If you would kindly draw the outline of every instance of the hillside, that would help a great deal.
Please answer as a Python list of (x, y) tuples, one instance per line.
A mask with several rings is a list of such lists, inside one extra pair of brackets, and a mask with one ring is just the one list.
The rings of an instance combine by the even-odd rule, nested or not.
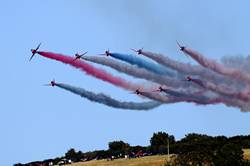
[(250, 149), (243, 149), (244, 153), (244, 158), (250, 160)]
[[(130, 159), (117, 159), (113, 161), (102, 160), (98, 160), (85, 162), (80, 162), (72, 164), (70, 165), (73, 166), (162, 166), (165, 160), (166, 162), (167, 158), (167, 155), (157, 155), (153, 156), (149, 156), (140, 158)], [(244, 149), (244, 158), (250, 160), (250, 149)]]
[(162, 165), (167, 158), (167, 155), (157, 155), (153, 156), (149, 156), (140, 158), (130, 159), (117, 159), (113, 161), (101, 160), (90, 161), (86, 162), (82, 162), (71, 164), (71, 166), (162, 166)]

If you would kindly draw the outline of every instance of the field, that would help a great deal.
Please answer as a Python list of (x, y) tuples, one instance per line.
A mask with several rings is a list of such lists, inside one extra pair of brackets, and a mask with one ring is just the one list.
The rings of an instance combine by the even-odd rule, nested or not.
[(250, 149), (243, 149), (244, 153), (244, 158), (250, 160)]
[[(131, 159), (117, 159), (113, 161), (99, 160), (84, 162), (80, 162), (72, 164), (70, 165), (73, 166), (163, 166), (165, 160), (166, 162), (167, 158), (167, 155), (156, 155), (154, 156), (149, 156), (141, 158)], [(244, 149), (244, 158), (250, 160), (250, 149)]]
[(75, 163), (70, 166), (162, 166), (165, 160), (167, 160), (167, 155), (163, 155), (159, 156), (160, 155), (156, 155), (154, 156), (149, 156), (140, 158), (130, 159), (117, 159), (113, 161), (100, 160), (84, 162)]

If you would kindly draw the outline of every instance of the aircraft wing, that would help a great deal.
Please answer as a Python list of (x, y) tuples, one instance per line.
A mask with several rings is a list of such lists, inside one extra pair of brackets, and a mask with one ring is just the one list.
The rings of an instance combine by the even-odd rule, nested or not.
[(33, 57), (34, 57), (35, 53), (33, 53), (29, 60), (30, 62)]

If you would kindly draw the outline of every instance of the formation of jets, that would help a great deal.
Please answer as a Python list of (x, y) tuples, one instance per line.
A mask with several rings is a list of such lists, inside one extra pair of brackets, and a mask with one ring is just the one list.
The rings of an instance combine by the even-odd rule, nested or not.
[[(35, 49), (31, 49), (31, 52), (32, 54), (29, 60), (30, 62), (34, 56), (38, 51), (41, 45), (41, 43), (39, 43), (39, 44)], [(86, 52), (85, 52), (82, 54), (76, 53), (75, 55), (75, 59), (73, 59), (73, 61), (71, 62), (73, 62), (79, 59), (86, 54), (88, 53)], [(142, 52), (143, 48), (137, 50), (135, 49), (130, 49), (135, 52), (139, 55), (143, 53)], [(55, 86), (56, 84), (55, 80), (53, 79), (49, 84), (45, 84), (45, 86)], [(161, 86), (156, 90), (152, 92), (161, 92), (167, 89), (162, 88), (162, 86)], [(111, 54), (109, 50), (106, 50), (103, 54), (99, 54), (99, 55), (103, 55), (110, 56)], [(179, 46), (181, 51), (183, 51), (185, 48), (185, 46), (180, 45), (178, 41), (176, 41), (178, 46)], [(139, 90), (141, 89), (138, 89), (131, 93), (133, 93), (139, 95), (143, 92)], [(191, 76), (187, 76), (184, 81), (188, 81), (188, 82), (192, 81), (192, 80)]]

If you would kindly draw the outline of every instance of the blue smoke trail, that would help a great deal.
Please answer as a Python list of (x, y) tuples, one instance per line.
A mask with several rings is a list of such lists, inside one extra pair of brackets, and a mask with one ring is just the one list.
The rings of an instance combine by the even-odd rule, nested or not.
[(101, 93), (99, 93), (97, 94), (90, 91), (88, 91), (82, 88), (72, 86), (67, 84), (57, 83), (54, 85), (56, 86), (63, 89), (64, 89), (80, 96), (86, 98), (91, 101), (101, 103), (108, 106), (116, 108), (124, 109), (137, 110), (148, 110), (152, 109), (161, 105), (162, 103), (156, 101), (140, 102), (142, 103), (134, 102), (126, 102), (117, 100), (105, 94)]
[(163, 66), (147, 60), (141, 58), (137, 56), (124, 54), (116, 53), (111, 53), (110, 57), (111, 56), (117, 59), (124, 61), (133, 65), (135, 65), (141, 68), (143, 68), (151, 71), (157, 74), (162, 75), (175, 76), (176, 72), (173, 71)]

